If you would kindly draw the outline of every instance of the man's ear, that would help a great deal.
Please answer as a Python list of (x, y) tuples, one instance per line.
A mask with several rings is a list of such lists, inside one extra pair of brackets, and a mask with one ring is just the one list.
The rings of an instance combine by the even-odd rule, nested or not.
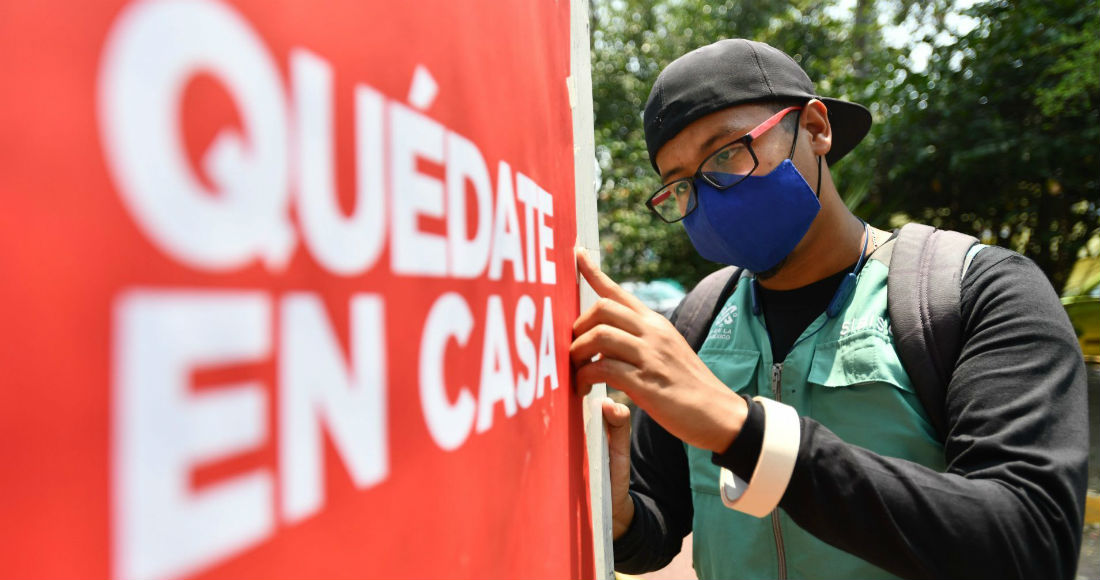
[(816, 156), (823, 156), (831, 150), (832, 142), (831, 126), (826, 105), (818, 99), (811, 99), (804, 107), (800, 119), (801, 128), (807, 131), (809, 135), (811, 152)]

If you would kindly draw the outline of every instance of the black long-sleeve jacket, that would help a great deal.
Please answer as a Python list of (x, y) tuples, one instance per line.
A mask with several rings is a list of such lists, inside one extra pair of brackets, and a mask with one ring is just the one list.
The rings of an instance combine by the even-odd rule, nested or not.
[[(945, 443), (946, 473), (940, 473), (907, 461), (881, 456), (845, 442), (810, 417), (801, 417), (801, 441), (794, 472), (779, 506), (800, 526), (822, 540), (902, 577), (1015, 578), (1072, 578), (1075, 572), (1081, 538), (1088, 444), (1085, 371), (1078, 343), (1061, 303), (1042, 272), (1029, 259), (994, 246), (977, 254), (961, 285), (962, 349), (947, 391), (946, 406), (949, 430)], [(616, 570), (635, 573), (661, 568), (679, 551), (682, 539), (690, 531), (693, 511), (686, 457), (682, 443), (639, 409), (633, 420), (631, 489), (636, 512), (629, 530), (614, 543)], [(763, 299), (774, 352), (786, 353), (783, 336), (796, 336), (822, 310), (840, 279), (834, 277), (785, 297), (774, 294)], [(754, 467), (765, 423), (758, 405), (751, 405), (748, 421), (730, 449), (713, 460), (747, 480)], [(807, 305), (802, 312), (768, 307), (773, 303), (792, 298)]]

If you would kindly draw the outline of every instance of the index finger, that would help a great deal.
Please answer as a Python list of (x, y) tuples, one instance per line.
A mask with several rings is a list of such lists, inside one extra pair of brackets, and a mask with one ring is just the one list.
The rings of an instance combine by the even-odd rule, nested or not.
[(579, 272), (592, 288), (598, 296), (611, 299), (632, 309), (641, 312), (649, 309), (640, 300), (622, 288), (609, 277), (601, 271), (588, 255), (584, 248), (575, 248), (575, 254)]

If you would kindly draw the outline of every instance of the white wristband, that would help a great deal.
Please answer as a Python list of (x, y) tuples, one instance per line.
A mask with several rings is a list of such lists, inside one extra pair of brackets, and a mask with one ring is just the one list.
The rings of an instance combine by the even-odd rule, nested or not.
[(761, 518), (767, 515), (776, 508), (786, 490), (796, 461), (800, 442), (800, 423), (798, 415), (793, 407), (762, 397), (754, 397), (755, 401), (763, 405), (765, 416), (765, 426), (762, 447), (752, 477), (748, 484), (727, 469), (722, 467), (719, 484), (722, 500), (727, 507)]

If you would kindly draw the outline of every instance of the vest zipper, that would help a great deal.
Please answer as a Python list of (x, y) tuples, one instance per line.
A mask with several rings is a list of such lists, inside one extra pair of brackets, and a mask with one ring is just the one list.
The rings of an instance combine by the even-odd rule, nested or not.
[[(778, 564), (778, 579), (785, 580), (787, 576), (784, 546), (778, 508), (775, 508), (771, 514), (772, 524), (777, 552)], [(782, 363), (774, 363), (772, 366), (772, 388), (774, 397), (777, 402), (781, 402), (781, 391)]]
[(781, 387), (782, 367), (782, 363), (773, 363), (772, 368), (772, 386), (774, 398), (777, 402), (781, 402)]

